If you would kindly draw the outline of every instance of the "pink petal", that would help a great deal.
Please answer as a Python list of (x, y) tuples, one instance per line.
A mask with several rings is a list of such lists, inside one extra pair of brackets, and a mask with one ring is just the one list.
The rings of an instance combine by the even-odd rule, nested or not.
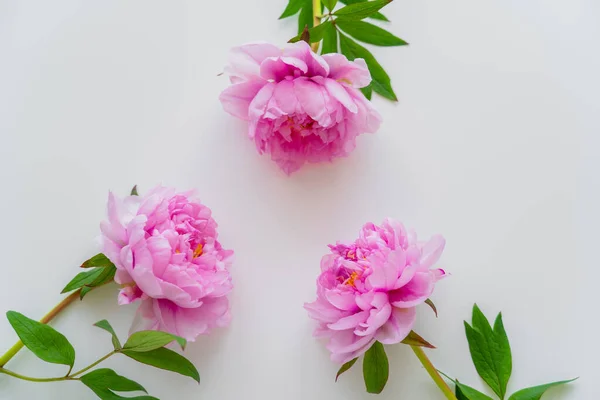
[(305, 112), (314, 120), (318, 122), (323, 127), (331, 125), (332, 121), (327, 105), (328, 99), (325, 95), (326, 93), (321, 86), (311, 80), (298, 78), (298, 79), (294, 80), (294, 87), (296, 96)]
[(395, 344), (401, 342), (413, 328), (416, 318), (416, 309), (414, 308), (393, 308), (390, 319), (378, 330), (375, 336), (378, 341), (384, 344)]
[(325, 87), (331, 96), (337, 100), (347, 108), (350, 112), (354, 113), (358, 113), (358, 108), (353, 99), (348, 93), (344, 87), (336, 81), (332, 79), (325, 78), (323, 79)]
[(260, 71), (261, 77), (267, 80), (274, 80), (276, 83), (288, 77), (295, 77), (300, 76), (307, 72), (308, 68), (305, 62), (295, 57), (269, 57), (263, 61), (260, 67)]
[(330, 69), (326, 61), (319, 55), (313, 52), (309, 45), (304, 40), (290, 45), (283, 50), (283, 55), (286, 56), (297, 58), (304, 61), (307, 66), (306, 76), (312, 77), (313, 76), (320, 76), (327, 77)]
[(333, 330), (344, 330), (354, 328), (359, 324), (365, 321), (369, 316), (369, 312), (365, 311), (362, 311), (351, 315), (347, 317), (342, 318), (336, 322), (328, 324), (328, 327)]
[(247, 121), (249, 117), (248, 114), (250, 104), (256, 95), (265, 84), (267, 82), (253, 80), (236, 84), (229, 87), (222, 92), (219, 98), (223, 106), (224, 110), (234, 116)]
[(422, 256), (420, 265), (422, 269), (428, 269), (436, 263), (439, 259), (444, 249), (445, 245), (445, 239), (440, 235), (435, 235), (425, 244), (422, 250)]
[(332, 305), (341, 310), (346, 311), (350, 311), (356, 309), (355, 294), (349, 291), (328, 291), (325, 295), (327, 299)]
[(360, 88), (368, 86), (372, 80), (367, 65), (363, 59), (355, 59), (352, 63), (343, 55), (336, 53), (330, 53), (322, 56), (330, 67), (330, 72), (328, 77), (335, 80), (344, 82), (355, 88)]
[(393, 291), (389, 293), (390, 301), (394, 307), (405, 308), (410, 308), (422, 303), (430, 296), (433, 291), (435, 280), (434, 275), (430, 271), (426, 272), (420, 272), (416, 273), (412, 280), (401, 288)]
[(265, 43), (253, 43), (237, 47), (231, 49), (229, 60), (229, 65), (225, 68), (225, 72), (229, 74), (233, 83), (237, 83), (248, 80), (260, 79), (260, 64), (268, 57), (275, 57), (281, 55), (281, 50), (277, 47), (271, 44)]
[[(354, 332), (356, 335), (361, 336), (371, 335), (375, 333), (378, 329), (388, 321), (392, 313), (392, 308), (389, 303), (384, 305), (381, 309), (372, 309), (370, 312), (370, 316), (364, 324), (361, 324), (361, 328), (357, 328)], [(365, 328), (367, 329), (360, 329)]]

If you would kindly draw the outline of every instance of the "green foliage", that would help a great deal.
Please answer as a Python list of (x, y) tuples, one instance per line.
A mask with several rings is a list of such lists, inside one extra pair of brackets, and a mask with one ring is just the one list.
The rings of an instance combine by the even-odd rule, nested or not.
[(336, 21), (336, 25), (343, 31), (357, 40), (362, 42), (380, 46), (399, 46), (408, 45), (408, 43), (389, 32), (388, 31), (377, 26), (364, 21), (359, 21), (345, 20), (339, 17)]
[(351, 360), (342, 365), (342, 366), (338, 371), (336, 375), (335, 381), (337, 382), (338, 378), (344, 373), (350, 369), (355, 364), (358, 359), (359, 358), (355, 358)]
[(186, 340), (182, 338), (165, 332), (157, 331), (140, 331), (132, 334), (123, 347), (124, 350), (136, 352), (146, 352), (160, 348), (174, 341), (178, 342), (180, 346), (184, 349), (186, 345)]
[(9, 322), (25, 346), (41, 360), (51, 363), (66, 365), (72, 368), (75, 361), (75, 350), (66, 337), (51, 327), (47, 325), (31, 319), (15, 311), (8, 311), (6, 315)]
[(465, 322), (465, 329), (471, 355), (474, 364), (478, 373), (481, 377), (500, 398), (504, 399), (506, 393), (506, 389), (512, 370), (512, 358), (510, 346), (507, 335), (503, 326), (501, 313), (498, 315), (493, 329), (486, 318), (478, 307), (474, 304), (472, 322), (472, 326)]
[(375, 342), (365, 354), (363, 362), (363, 375), (367, 393), (378, 394), (382, 392), (387, 382), (389, 375), (389, 362), (383, 346), (380, 342)]
[(200, 377), (198, 371), (192, 363), (184, 357), (173, 351), (165, 348), (159, 348), (146, 352), (138, 352), (126, 350), (121, 351), (123, 354), (139, 362), (162, 369), (178, 373), (192, 378), (198, 382), (200, 382)]
[(93, 325), (104, 330), (110, 333), (112, 337), (112, 341), (114, 349), (117, 350), (121, 349), (121, 344), (114, 330), (110, 324), (107, 320), (102, 320), (97, 322)]
[(142, 391), (148, 393), (141, 385), (136, 382), (116, 374), (113, 370), (105, 368), (101, 368), (84, 375), (80, 378), (81, 382), (93, 391), (100, 399), (105, 400), (131, 399), (140, 400), (158, 400), (157, 398), (150, 396), (122, 397), (113, 392), (125, 392)]
[(413, 346), (425, 347), (428, 348), (435, 349), (435, 346), (434, 346), (419, 335), (415, 332), (414, 331), (410, 331), (408, 335), (407, 335), (405, 339), (403, 339), (401, 343)]

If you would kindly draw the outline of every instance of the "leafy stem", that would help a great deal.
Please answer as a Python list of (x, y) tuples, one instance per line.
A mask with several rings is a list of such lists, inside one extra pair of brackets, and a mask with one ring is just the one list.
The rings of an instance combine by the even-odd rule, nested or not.
[(39, 378), (31, 377), (19, 374), (13, 371), (0, 367), (0, 373), (8, 375), (18, 379), (24, 380), (32, 382), (51, 382), (73, 380), (79, 380), (78, 375), (80, 375), (94, 367), (107, 359), (118, 352), (115, 350), (104, 356), (88, 366), (72, 374), (67, 374), (66, 376), (53, 378)]
[[(315, 27), (319, 25), (321, 21), (321, 11), (322, 7), (321, 4), (321, 0), (313, 0), (313, 14), (314, 24), (313, 26)], [(316, 42), (312, 44), (312, 48), (314, 52), (318, 52), (319, 42)]]
[(443, 379), (427, 356), (422, 348), (417, 346), (410, 346), (417, 357), (425, 369), (429, 374), (433, 380), (448, 400), (457, 400), (457, 398), (451, 389)]

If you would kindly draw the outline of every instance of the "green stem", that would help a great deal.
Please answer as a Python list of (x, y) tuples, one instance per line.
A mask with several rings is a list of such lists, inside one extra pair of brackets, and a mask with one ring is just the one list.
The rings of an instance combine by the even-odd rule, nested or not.
[[(76, 299), (80, 296), (80, 290), (77, 290), (68, 296), (64, 299), (58, 304), (40, 320), (41, 323), (46, 324), (49, 322), (65, 308)], [(5, 354), (0, 357), (0, 368), (4, 366), (9, 361), (21, 350), (24, 345), (21, 341), (19, 341), (9, 349)]]
[(0, 373), (2, 373), (19, 379), (34, 382), (51, 382), (69, 380), (78, 379), (67, 376), (65, 377), (51, 378), (35, 378), (22, 375), (6, 369), (4, 368), (0, 368)]
[(438, 372), (429, 359), (422, 348), (417, 346), (411, 346), (413, 351), (423, 366), (448, 400), (457, 400), (457, 398), (454, 394), (452, 390), (447, 384)]
[(87, 367), (70, 375), (71, 379), (89, 370), (113, 355), (117, 353), (117, 351), (116, 350), (109, 353)]
[[(319, 25), (321, 21), (321, 10), (322, 12), (321, 0), (313, 0), (313, 20), (314, 18), (313, 26), (315, 27)], [(314, 52), (318, 52), (319, 42), (315, 42), (311, 46)]]
[(54, 378), (36, 378), (22, 375), (7, 369), (0, 367), (0, 373), (8, 375), (18, 379), (34, 382), (51, 382), (71, 380), (78, 380), (77, 376), (80, 375), (96, 366), (118, 352), (116, 350), (109, 353), (88, 366), (79, 371), (72, 374), (67, 374), (67, 376), (60, 377)]

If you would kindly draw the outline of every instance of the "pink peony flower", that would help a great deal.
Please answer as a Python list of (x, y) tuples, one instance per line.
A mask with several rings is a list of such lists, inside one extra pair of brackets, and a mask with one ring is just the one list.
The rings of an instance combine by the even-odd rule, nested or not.
[(326, 54), (321, 56), (314, 53), (305, 41), (288, 45), (283, 49), (267, 43), (248, 44), (232, 49), (229, 65), (226, 70), (234, 83), (221, 94), (220, 99), (225, 110), (236, 117), (249, 121), (249, 136), (254, 140), (259, 153), (270, 153), (272, 159), (288, 174), (297, 170), (306, 162), (332, 161), (336, 157), (346, 156), (355, 148), (357, 136), (365, 132), (374, 133), (382, 120), (371, 104), (358, 89), (367, 86), (372, 80), (364, 59), (357, 59), (351, 62), (342, 54)]
[(412, 329), (416, 316), (416, 306), (424, 302), (432, 293), (436, 282), (446, 275), (443, 269), (430, 269), (438, 260), (444, 248), (445, 240), (440, 236), (435, 236), (427, 242), (418, 242), (415, 233), (406, 231), (401, 223), (387, 218), (380, 227), (370, 222), (364, 225), (357, 240), (351, 244), (330, 245), (331, 253), (323, 257), (321, 263), (321, 273), (317, 280), (317, 300), (304, 305), (310, 316), (319, 323), (314, 336), (328, 338), (328, 349), (334, 362), (345, 363), (365, 353), (376, 340), (384, 344), (400, 343)]
[(170, 332), (191, 341), (201, 334), (208, 334), (212, 328), (226, 326), (230, 320), (229, 304), (226, 296), (232, 289), (231, 277), (228, 269), (231, 263), (233, 252), (222, 248), (217, 239), (217, 225), (211, 216), (210, 209), (191, 197), (193, 192), (179, 193), (174, 189), (158, 186), (143, 196), (129, 196), (119, 200), (110, 192), (108, 202), (108, 220), (101, 224), (104, 254), (114, 263), (117, 269), (115, 281), (122, 286), (118, 299), (119, 304), (128, 304), (137, 301), (142, 301), (138, 310), (138, 326), (131, 329), (153, 329)]

